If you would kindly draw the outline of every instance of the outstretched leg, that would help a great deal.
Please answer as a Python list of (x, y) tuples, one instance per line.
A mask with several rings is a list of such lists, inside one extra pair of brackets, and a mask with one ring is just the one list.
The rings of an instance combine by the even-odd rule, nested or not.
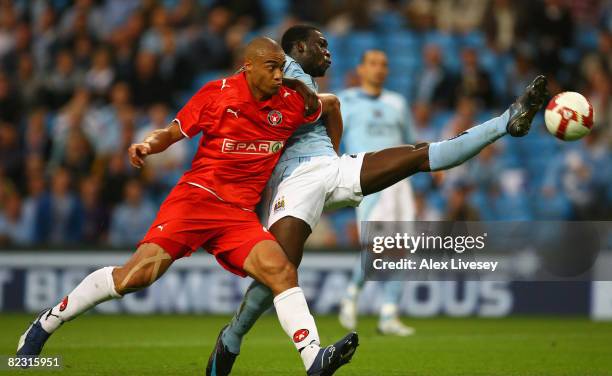
[(95, 306), (105, 301), (116, 298), (121, 298), (124, 294), (142, 289), (148, 286), (158, 279), (169, 267), (173, 261), (170, 255), (156, 244), (148, 243), (141, 245), (128, 261), (122, 267), (105, 267), (97, 270), (89, 275), (71, 292), (56, 305), (42, 313), (32, 324), (20, 338), (17, 351), (17, 356), (37, 356), (42, 350), (44, 344), (51, 334), (57, 330), (63, 323), (71, 320)]
[(476, 155), (485, 147), (508, 133), (515, 137), (521, 137), (527, 134), (534, 116), (542, 106), (548, 94), (546, 88), (547, 82), (544, 76), (538, 76), (527, 88), (525, 92), (503, 115), (476, 126), (451, 139), (429, 144), (409, 145), (392, 148), (365, 154), (361, 174), (362, 193), (366, 195), (380, 191), (411, 175), (421, 171), (434, 171), (448, 169), (463, 163)]

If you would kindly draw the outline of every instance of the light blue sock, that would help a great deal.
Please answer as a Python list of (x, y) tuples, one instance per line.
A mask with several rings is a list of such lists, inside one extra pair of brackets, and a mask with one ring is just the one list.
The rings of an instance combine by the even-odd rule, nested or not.
[(232, 353), (239, 354), (242, 340), (244, 336), (251, 328), (261, 315), (273, 305), (273, 295), (270, 289), (259, 282), (253, 281), (246, 292), (241, 305), (222, 335), (222, 341)]
[(356, 301), (359, 293), (361, 290), (365, 282), (365, 278), (362, 266), (361, 258), (359, 258), (355, 264), (352, 273), (351, 277), (351, 281), (347, 289), (346, 296), (348, 299)]
[(492, 119), (482, 124), (473, 127), (454, 138), (439, 142), (429, 144), (429, 161), (431, 171), (443, 170), (451, 168), (461, 164), (476, 155), (485, 147), (506, 134), (506, 128), (509, 118), (509, 110), (502, 115)]
[[(390, 306), (399, 307), (399, 303), (401, 298), (402, 291), (403, 281), (387, 281), (383, 283), (383, 306)], [(381, 310), (380, 321), (393, 318), (397, 315), (397, 310), (388, 310), (383, 309)]]

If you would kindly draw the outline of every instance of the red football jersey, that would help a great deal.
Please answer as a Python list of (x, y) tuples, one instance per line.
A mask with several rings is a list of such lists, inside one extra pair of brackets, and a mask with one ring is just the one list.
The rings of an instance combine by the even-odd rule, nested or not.
[(314, 122), (321, 116), (322, 108), (309, 117), (304, 117), (304, 100), (297, 92), (283, 86), (278, 93), (265, 101), (258, 102), (249, 91), (245, 72), (224, 79), (211, 82), (202, 87), (177, 114), (176, 119), (184, 136), (191, 138), (201, 132), (203, 133), (198, 150), (192, 162), (191, 169), (184, 174), (180, 181), (196, 185), (211, 192), (221, 200), (226, 201), (248, 210), (253, 210), (280, 156), (286, 141), (300, 125)]

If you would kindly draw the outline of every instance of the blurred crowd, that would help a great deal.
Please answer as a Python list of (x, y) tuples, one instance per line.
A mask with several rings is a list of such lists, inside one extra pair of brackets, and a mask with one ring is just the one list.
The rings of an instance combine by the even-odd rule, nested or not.
[[(325, 0), (313, 2), (289, 0), (0, 0), (0, 246), (132, 246), (141, 238), (155, 216), (159, 204), (190, 163), (198, 140), (178, 142), (162, 155), (150, 157), (142, 171), (129, 166), (126, 151), (130, 143), (141, 140), (149, 131), (166, 126), (180, 107), (203, 83), (231, 73), (240, 66), (243, 46), (252, 36), (263, 34), (278, 38), (289, 25), (305, 22), (320, 26), (329, 40), (333, 63), (328, 75), (320, 81), (322, 91), (336, 92), (357, 84), (354, 69), (363, 50), (370, 48), (384, 49), (389, 56), (390, 74), (388, 88), (402, 93), (410, 102), (419, 141), (431, 141), (451, 137), (494, 115), (501, 113), (538, 73), (548, 74), (552, 94), (567, 90), (581, 92), (594, 104), (595, 130), (583, 141), (565, 144), (546, 133), (541, 115), (535, 122), (533, 132), (525, 139), (505, 138), (468, 163), (449, 172), (417, 175), (411, 179), (416, 192), (417, 219), (424, 220), (612, 220), (612, 85), (612, 1), (602, 0)], [(314, 246), (353, 245), (356, 241), (355, 218), (351, 209), (325, 214), (310, 243)]]

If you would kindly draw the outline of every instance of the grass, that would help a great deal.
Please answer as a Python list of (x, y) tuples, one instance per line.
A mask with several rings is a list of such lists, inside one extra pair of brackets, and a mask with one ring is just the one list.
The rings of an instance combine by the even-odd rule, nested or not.
[[(503, 319), (451, 319), (447, 318), (417, 319), (408, 321), (418, 330), (414, 336), (407, 338), (380, 337), (375, 332), (376, 318), (361, 318), (359, 330), (361, 344), (352, 362), (338, 371), (337, 375), (488, 375), (575, 375), (579, 376), (600, 375), (612, 375), (612, 323), (592, 322), (584, 318), (532, 317), (519, 317)], [(43, 354), (63, 356), (64, 368), (59, 371), (0, 371), (0, 376), (14, 374), (71, 375), (203, 375), (205, 363), (220, 328), (228, 321), (228, 317), (214, 316), (175, 315), (159, 316), (115, 316), (87, 315), (65, 325), (50, 339)], [(243, 345), (242, 352), (235, 365), (233, 375), (305, 375), (299, 357), (278, 323), (275, 316), (267, 315), (256, 326)], [(32, 315), (4, 314), (0, 316), (0, 355), (13, 355), (17, 340)], [(325, 345), (346, 334), (333, 316), (316, 318)]]

